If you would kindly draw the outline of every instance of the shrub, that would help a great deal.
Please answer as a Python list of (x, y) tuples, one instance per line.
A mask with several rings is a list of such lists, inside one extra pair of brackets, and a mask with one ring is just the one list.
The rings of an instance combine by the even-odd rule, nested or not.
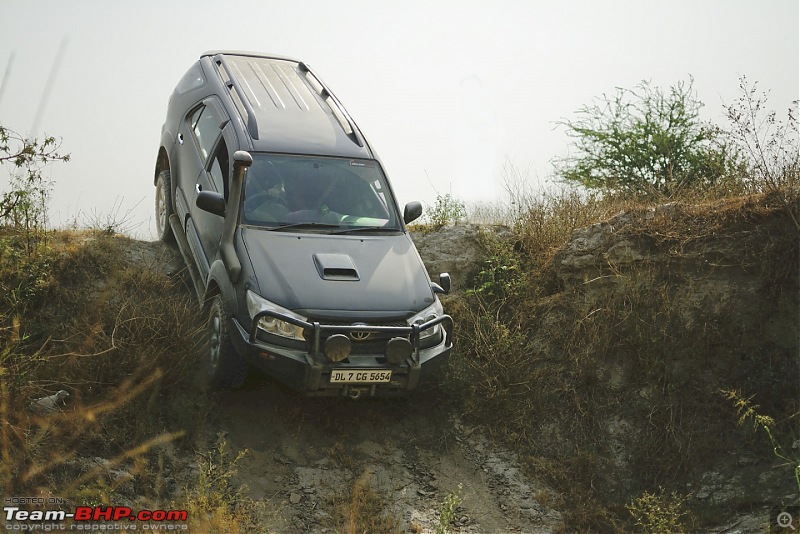
[(661, 488), (659, 494), (645, 492), (639, 497), (630, 502), (626, 507), (634, 519), (637, 526), (642, 528), (644, 532), (652, 534), (676, 534), (685, 532), (685, 528), (682, 522), (682, 518), (687, 515), (684, 506), (689, 497), (681, 496), (674, 492), (667, 496)]
[(458, 222), (466, 217), (466, 208), (464, 203), (460, 200), (448, 193), (444, 195), (437, 194), (435, 205), (429, 212), (426, 217), (427, 221), (437, 227), (440, 227), (452, 223)]
[(28, 230), (38, 229), (44, 226), (47, 200), (51, 184), (42, 176), (42, 167), (57, 161), (67, 162), (70, 158), (69, 154), (59, 153), (60, 141), (51, 136), (41, 140), (36, 138), (30, 139), (0, 125), (0, 164), (8, 164), (12, 166), (10, 180), (11, 189), (0, 196), (0, 222), (12, 223), (15, 228), (24, 228)]
[(798, 130), (798, 109), (800, 101), (794, 100), (788, 110), (786, 120), (780, 120), (776, 112), (767, 108), (768, 95), (764, 93), (758, 94), (757, 83), (750, 84), (745, 77), (740, 77), (740, 95), (738, 99), (724, 108), (731, 127), (729, 134), (733, 144), (746, 160), (750, 182), (754, 184), (758, 192), (771, 193), (779, 197), (796, 227), (800, 230), (800, 216), (792, 207), (787, 196), (786, 191), (797, 187), (800, 182), (800, 134)]
[(699, 115), (702, 104), (693, 92), (691, 78), (688, 83), (679, 82), (666, 92), (643, 81), (635, 90), (618, 88), (613, 96), (604, 95), (593, 103), (578, 110), (578, 119), (561, 122), (574, 142), (577, 155), (556, 159), (556, 174), (565, 181), (606, 192), (645, 195), (671, 196), (686, 188), (705, 188), (728, 176), (740, 167), (740, 157), (731, 148), (720, 128), (701, 122)]

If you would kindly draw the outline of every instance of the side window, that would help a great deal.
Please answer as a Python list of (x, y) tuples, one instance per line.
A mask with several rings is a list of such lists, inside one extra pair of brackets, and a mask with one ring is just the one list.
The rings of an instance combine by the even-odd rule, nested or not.
[(229, 161), (227, 147), (224, 140), (220, 140), (215, 149), (208, 170), (209, 175), (216, 191), (223, 194), (227, 200), (228, 195)]
[(184, 94), (203, 85), (206, 82), (199, 63), (197, 63), (188, 70), (177, 84), (176, 91), (179, 94)]
[(202, 160), (206, 161), (220, 133), (220, 128), (221, 121), (213, 111), (211, 107), (206, 106), (202, 106), (191, 114), (189, 121), (193, 136), (195, 138)]

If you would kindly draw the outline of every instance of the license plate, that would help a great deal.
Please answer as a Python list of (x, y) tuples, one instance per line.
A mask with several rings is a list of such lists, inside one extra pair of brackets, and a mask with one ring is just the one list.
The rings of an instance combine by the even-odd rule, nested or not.
[(332, 370), (330, 382), (333, 383), (388, 383), (391, 379), (392, 371), (382, 370)]

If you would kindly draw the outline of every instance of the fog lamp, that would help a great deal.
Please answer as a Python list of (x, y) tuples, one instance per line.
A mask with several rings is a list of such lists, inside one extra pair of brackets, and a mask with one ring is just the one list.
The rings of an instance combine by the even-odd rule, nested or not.
[(399, 364), (405, 361), (412, 354), (412, 346), (408, 339), (400, 337), (390, 339), (386, 346), (385, 355), (388, 361), (393, 364)]
[(351, 342), (349, 338), (342, 334), (334, 334), (325, 341), (324, 348), (324, 352), (326, 356), (331, 362), (337, 363), (346, 359), (349, 355), (351, 351)]

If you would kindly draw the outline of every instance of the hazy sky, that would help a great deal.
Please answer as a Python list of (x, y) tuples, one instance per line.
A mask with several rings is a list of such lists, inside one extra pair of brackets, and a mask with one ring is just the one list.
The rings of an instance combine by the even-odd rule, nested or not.
[[(722, 104), (736, 99), (740, 74), (770, 91), (770, 103), (782, 114), (799, 92), (798, 0), (726, 0), (422, 1), (209, 1), (199, 0), (79, 1), (0, 0), (0, 72), (5, 88), (0, 98), (0, 124), (22, 133), (59, 135), (73, 160), (47, 170), (56, 184), (50, 210), (54, 225), (114, 216), (127, 219), (132, 233), (149, 239), (153, 234), (153, 170), (168, 98), (178, 79), (204, 51), (216, 49), (250, 50), (284, 55), (309, 62), (340, 99), (380, 155), (401, 203), (416, 199), (432, 204), (437, 193), (451, 193), (468, 200), (502, 197), (504, 168), (512, 164), (533, 182), (544, 182), (552, 172), (551, 159), (567, 154), (568, 139), (556, 121), (572, 118), (579, 107), (618, 87), (632, 88), (644, 79), (664, 88), (693, 76), (705, 118), (723, 125)], [(50, 92), (45, 90), (50, 74), (56, 75)]]

